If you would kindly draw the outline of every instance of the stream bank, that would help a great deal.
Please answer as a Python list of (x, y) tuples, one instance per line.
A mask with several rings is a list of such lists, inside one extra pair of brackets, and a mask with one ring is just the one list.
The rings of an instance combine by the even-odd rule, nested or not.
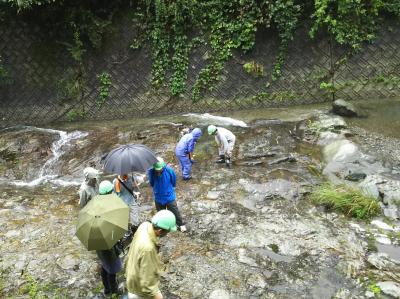
[[(213, 139), (204, 134), (197, 145), (193, 179), (188, 183), (179, 180), (177, 190), (178, 203), (190, 232), (171, 234), (162, 240), (161, 256), (165, 266), (161, 287), (166, 298), (359, 298), (374, 297), (373, 287), (380, 283), (382, 290), (395, 290), (400, 278), (398, 250), (399, 240), (399, 225), (395, 219), (380, 218), (369, 224), (334, 213), (327, 213), (323, 208), (312, 205), (306, 197), (324, 178), (323, 173), (329, 163), (324, 154), (324, 147), (329, 144), (309, 128), (322, 114), (328, 122), (342, 124), (342, 120), (330, 116), (324, 106), (261, 110), (255, 113), (237, 112), (229, 116), (234, 119), (187, 116), (143, 120), (94, 123), (66, 124), (55, 128), (68, 134), (78, 131), (78, 138), (72, 138), (58, 149), (52, 147), (60, 139), (61, 133), (33, 128), (19, 128), (0, 132), (1, 171), (0, 234), (0, 264), (3, 295), (29, 299), (34, 291), (53, 299), (58, 295), (70, 298), (100, 298), (101, 283), (97, 271), (96, 255), (86, 251), (74, 235), (78, 206), (77, 188), (82, 179), (82, 169), (87, 166), (100, 167), (101, 157), (119, 143), (144, 143), (176, 167), (173, 152), (181, 128), (192, 125), (205, 129), (208, 124), (228, 126), (237, 136), (236, 158), (232, 170), (215, 164), (216, 150)], [(350, 125), (326, 128), (324, 135), (347, 140), (363, 151), (369, 147), (357, 143), (357, 131)], [(149, 219), (154, 211), (150, 189), (144, 182), (142, 186), (143, 198), (141, 204), (142, 220)], [(375, 158), (382, 170), (395, 170), (395, 161), (382, 162)], [(55, 156), (54, 149), (59, 155), (42, 176), (38, 177), (44, 164)], [(381, 298), (391, 298), (389, 294), (382, 291)], [(40, 181), (45, 175), (53, 175)]]

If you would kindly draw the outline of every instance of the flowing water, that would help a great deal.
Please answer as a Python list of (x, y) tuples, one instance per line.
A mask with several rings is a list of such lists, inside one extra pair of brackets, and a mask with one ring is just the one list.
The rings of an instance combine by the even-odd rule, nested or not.
[[(178, 180), (177, 200), (189, 230), (187, 234), (177, 233), (162, 239), (161, 254), (166, 274), (162, 276), (161, 288), (167, 298), (208, 298), (213, 294), (229, 294), (229, 298), (330, 298), (336, 294), (349, 292), (361, 298), (367, 288), (358, 282), (358, 278), (367, 276), (363, 260), (367, 250), (364, 238), (353, 229), (346, 217), (325, 212), (311, 205), (306, 197), (314, 185), (321, 181), (321, 151), (319, 147), (302, 139), (299, 127), (317, 111), (327, 111), (326, 105), (235, 112), (228, 115), (194, 114), (153, 119), (138, 119), (133, 121), (89, 122), (61, 124), (54, 128), (19, 127), (0, 131), (0, 263), (2, 294), (6, 296), (28, 296), (32, 280), (36, 281), (38, 290), (50, 298), (60, 294), (69, 298), (98, 298), (100, 279), (97, 273), (96, 255), (86, 251), (74, 234), (78, 208), (78, 186), (83, 180), (82, 170), (89, 165), (101, 169), (101, 158), (118, 144), (144, 143), (173, 166), (179, 175), (179, 171), (173, 152), (183, 127), (200, 127), (204, 133), (196, 146), (193, 180), (188, 183)], [(217, 153), (213, 138), (206, 135), (206, 127), (210, 124), (226, 126), (237, 136), (234, 164), (232, 170), (214, 163)], [(149, 219), (154, 211), (151, 190), (145, 181), (141, 186), (141, 220)], [(365, 118), (350, 123), (355, 127), (365, 128)], [(378, 251), (397, 251), (396, 243), (390, 248), (379, 245)], [(397, 138), (392, 129), (384, 132), (384, 137)], [(104, 178), (113, 179), (113, 174), (103, 174)], [(399, 256), (392, 252), (392, 258)]]

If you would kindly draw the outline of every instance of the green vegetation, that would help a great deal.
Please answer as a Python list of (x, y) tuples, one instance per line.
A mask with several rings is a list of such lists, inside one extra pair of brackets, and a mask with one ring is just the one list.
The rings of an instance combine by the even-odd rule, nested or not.
[(311, 195), (311, 200), (316, 204), (323, 205), (329, 209), (341, 212), (348, 216), (363, 219), (369, 219), (380, 214), (381, 213), (381, 209), (377, 200), (363, 194), (358, 190), (341, 185), (342, 186), (334, 186), (327, 183), (316, 188)]
[(267, 246), (271, 248), (271, 249), (274, 253), (278, 253), (279, 251), (279, 246), (276, 244), (270, 244)]
[[(64, 35), (64, 46), (76, 63), (72, 68), (75, 74), (67, 79), (74, 81), (66, 85), (76, 86), (71, 94), (78, 100), (84, 96), (85, 76), (84, 60), (90, 49), (97, 49), (101, 46), (104, 34), (111, 31), (112, 19), (116, 11), (129, 10), (132, 16), (133, 30), (137, 33), (130, 46), (131, 51), (142, 47), (148, 41), (151, 45), (152, 69), (152, 82), (155, 89), (168, 90), (172, 96), (178, 96), (186, 91), (187, 76), (190, 55), (200, 43), (209, 47), (204, 56), (205, 65), (198, 73), (192, 89), (192, 99), (196, 101), (204, 97), (207, 91), (213, 90), (223, 78), (222, 74), (225, 64), (233, 55), (233, 51), (247, 53), (253, 49), (257, 31), (266, 30), (275, 34), (279, 39), (278, 49), (270, 79), (275, 80), (284, 75), (282, 71), (288, 47), (293, 39), (294, 33), (299, 26), (305, 26), (312, 39), (320, 35), (330, 37), (331, 42), (346, 46), (349, 50), (341, 60), (332, 63), (330, 71), (322, 75), (319, 82), (320, 88), (331, 95), (341, 86), (335, 86), (332, 79), (336, 71), (354, 51), (359, 51), (365, 43), (374, 40), (384, 17), (400, 17), (400, 2), (396, 0), (383, 1), (379, 0), (362, 1), (358, 0), (316, 0), (312, 1), (298, 0), (273, 0), (269, 1), (241, 0), (224, 1), (220, 0), (157, 0), (153, 1), (141, 0), (128, 3), (124, 1), (113, 1), (93, 3), (89, 1), (21, 0), (3, 2), (0, 6), (1, 15), (13, 17), (12, 13), (35, 11), (35, 19), (54, 27)], [(247, 73), (258, 76), (264, 76), (264, 68), (253, 61), (242, 66)], [(2, 73), (0, 62), (0, 78)]]
[(391, 231), (387, 233), (387, 235), (391, 240), (393, 243), (397, 243), (395, 242), (400, 241), (400, 232), (396, 231)]
[(260, 64), (255, 62), (256, 61), (250, 61), (252, 62), (248, 62), (243, 65), (243, 69), (244, 69), (246, 73), (252, 74), (255, 76), (260, 77), (264, 76), (264, 69), (263, 65)]
[(382, 74), (378, 74), (373, 80), (374, 84), (375, 83), (386, 85), (400, 86), (400, 77), (398, 76), (392, 75), (386, 76)]
[(110, 95), (110, 86), (112, 85), (111, 76), (111, 75), (105, 72), (104, 72), (97, 76), (100, 84), (99, 91), (100, 89), (100, 97), (97, 102), (99, 108), (105, 104), (108, 99)]
[(8, 162), (14, 163), (18, 162), (17, 159), (16, 153), (8, 150), (6, 147), (4, 150), (0, 151), (0, 158)]
[(60, 288), (50, 283), (41, 283), (34, 278), (28, 274), (24, 274), (25, 283), (19, 288), (19, 295), (24, 294), (28, 295), (32, 299), (43, 299), (52, 298), (57, 299), (68, 298), (65, 289)]
[(72, 109), (66, 113), (65, 118), (68, 121), (76, 121), (77, 119), (84, 118), (85, 114), (84, 110), (83, 109), (81, 110)]
[(83, 74), (74, 68), (68, 68), (65, 73), (62, 79), (57, 82), (57, 87), (58, 95), (62, 97), (66, 102), (75, 100), (81, 97), (83, 88), (85, 83), (83, 76)]
[(4, 290), (6, 285), (5, 276), (8, 272), (8, 271), (1, 268), (0, 269), (0, 298), (6, 297), (5, 296), (5, 292)]
[(323, 26), (332, 35), (339, 44), (351, 46), (354, 49), (360, 49), (363, 42), (374, 40), (376, 32), (379, 13), (383, 10), (390, 10), (390, 4), (379, 0), (364, 1), (354, 0), (340, 0), (336, 1), (324, 0), (314, 0), (314, 7), (315, 9), (312, 15), (314, 22), (310, 31), (310, 36), (314, 37), (319, 29)]
[(375, 296), (380, 295), (381, 293), (381, 289), (379, 288), (380, 287), (375, 284), (377, 283), (371, 283), (368, 285), (368, 289), (372, 292), (373, 292)]
[(320, 89), (324, 90), (329, 93), (332, 94), (337, 90), (337, 89), (333, 83), (321, 82), (320, 85)]

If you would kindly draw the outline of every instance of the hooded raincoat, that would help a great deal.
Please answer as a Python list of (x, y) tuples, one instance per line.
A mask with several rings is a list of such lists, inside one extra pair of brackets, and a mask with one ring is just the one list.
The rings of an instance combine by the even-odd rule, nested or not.
[[(79, 194), (79, 205), (81, 209), (95, 196), (98, 194), (97, 189), (98, 191), (99, 171), (91, 167), (88, 167), (83, 170), (85, 179), (83, 183), (82, 183), (78, 192)], [(95, 179), (96, 179), (96, 183), (95, 186), (90, 185), (88, 181)]]
[(187, 180), (190, 176), (192, 165), (192, 161), (188, 158), (189, 153), (193, 153), (197, 140), (201, 137), (202, 133), (199, 128), (195, 128), (192, 132), (186, 134), (181, 138), (176, 147), (175, 152), (176, 156), (180, 163), (183, 178)]
[(153, 228), (153, 225), (149, 222), (144, 222), (139, 227), (135, 234), (129, 250), (126, 268), (127, 290), (131, 293), (144, 298), (152, 298), (160, 292), (159, 288), (159, 284), (161, 269), (161, 262), (158, 256), (158, 240)]

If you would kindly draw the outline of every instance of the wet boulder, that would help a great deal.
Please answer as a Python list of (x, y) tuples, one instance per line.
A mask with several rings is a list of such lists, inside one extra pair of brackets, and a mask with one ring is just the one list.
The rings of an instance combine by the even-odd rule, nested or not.
[(323, 151), (324, 157), (326, 162), (335, 161), (344, 161), (353, 159), (357, 156), (359, 155), (358, 147), (353, 143), (347, 140), (337, 140), (339, 141), (335, 141), (324, 147)]
[(371, 253), (367, 258), (368, 263), (377, 269), (382, 270), (388, 271), (399, 272), (400, 270), (400, 265), (393, 260), (387, 255), (389, 254), (383, 253), (378, 252), (376, 253)]
[(347, 128), (347, 125), (343, 118), (339, 116), (334, 115), (320, 114), (317, 120), (311, 124), (311, 129), (318, 132), (329, 131), (339, 131)]
[(400, 284), (392, 281), (386, 281), (382, 282), (378, 282), (377, 285), (381, 290), (383, 293), (391, 296), (395, 298), (400, 298)]
[(365, 180), (366, 175), (365, 173), (359, 172), (353, 172), (355, 173), (350, 173), (347, 175), (345, 177), (346, 180), (355, 182), (362, 181), (364, 178)]
[(400, 204), (400, 181), (387, 175), (383, 174), (370, 174), (358, 185), (366, 195), (372, 196), (377, 199), (380, 198), (382, 199), (382, 203), (383, 211), (385, 216), (394, 219), (399, 219), (400, 217), (399, 202)]
[(335, 181), (338, 179), (350, 181), (361, 181), (369, 175), (377, 174), (385, 172), (389, 170), (383, 166), (379, 161), (376, 161), (373, 157), (363, 154), (356, 145), (347, 139), (334, 141), (323, 148), (324, 159), (327, 164), (323, 170), (323, 174), (328, 176), (331, 180)]
[(325, 146), (336, 141), (345, 139), (343, 138), (345, 137), (340, 134), (328, 131), (324, 131), (326, 132), (321, 132), (318, 137), (317, 144), (321, 146)]
[(209, 299), (229, 299), (231, 298), (229, 294), (226, 290), (221, 289), (217, 289), (213, 291), (212, 291), (209, 297)]
[(356, 117), (360, 116), (360, 115), (355, 106), (352, 104), (342, 99), (337, 99), (339, 100), (335, 100), (332, 105), (332, 110), (331, 110), (334, 114), (346, 117)]

